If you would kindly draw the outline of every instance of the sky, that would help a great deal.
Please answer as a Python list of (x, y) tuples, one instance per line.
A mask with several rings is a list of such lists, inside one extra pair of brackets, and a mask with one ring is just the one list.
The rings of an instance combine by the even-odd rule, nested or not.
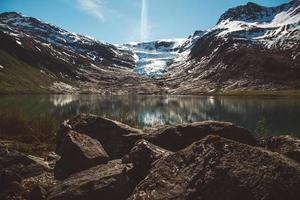
[[(46, 22), (53, 24), (72, 32), (91, 36), (99, 40), (115, 44), (120, 44), (135, 41), (149, 41), (158, 39), (175, 38), (185, 38), (191, 34), (196, 30), (205, 30), (213, 27), (217, 22), (219, 18), (227, 9), (240, 5), (246, 4), (249, 0), (0, 0), (0, 12), (14, 11), (21, 13), (26, 16), (34, 17)], [(264, 6), (276, 6), (289, 1), (287, 0), (253, 0), (251, 1)]]

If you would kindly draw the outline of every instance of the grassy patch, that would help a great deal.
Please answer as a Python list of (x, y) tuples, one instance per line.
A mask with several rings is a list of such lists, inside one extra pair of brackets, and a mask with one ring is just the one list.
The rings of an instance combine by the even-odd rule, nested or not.
[(31, 118), (26, 117), (21, 111), (12, 111), (6, 112), (2, 111), (4, 112), (0, 112), (0, 137), (1, 143), (3, 143), (9, 147), (20, 151), (26, 153), (34, 155), (41, 156), (50, 151), (54, 150), (55, 144), (55, 134), (60, 125), (61, 120), (53, 117), (49, 115), (41, 115)]
[(53, 80), (48, 75), (44, 74), (37, 68), (31, 66), (19, 60), (8, 54), (2, 50), (0, 50), (0, 63), (4, 68), (0, 70), (0, 94), (19, 93), (47, 93), (48, 86), (52, 84)]

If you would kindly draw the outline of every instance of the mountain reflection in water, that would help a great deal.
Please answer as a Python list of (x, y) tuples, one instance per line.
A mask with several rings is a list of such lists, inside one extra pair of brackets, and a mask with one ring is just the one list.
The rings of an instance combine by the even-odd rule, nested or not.
[(123, 122), (132, 126), (142, 128), (168, 124), (174, 124), (206, 120), (216, 120), (229, 121), (254, 131), (258, 122), (262, 119), (266, 119), (267, 127), (273, 134), (282, 134), (289, 133), (300, 134), (300, 102), (298, 98), (270, 97), (236, 97), (214, 96), (111, 96), (89, 95), (27, 95), (21, 96), (1, 96), (0, 101), (0, 111), (5, 112), (16, 109), (20, 110), (29, 117), (33, 117), (36, 115), (47, 114), (60, 119), (66, 119), (74, 116), (80, 113), (91, 113)]

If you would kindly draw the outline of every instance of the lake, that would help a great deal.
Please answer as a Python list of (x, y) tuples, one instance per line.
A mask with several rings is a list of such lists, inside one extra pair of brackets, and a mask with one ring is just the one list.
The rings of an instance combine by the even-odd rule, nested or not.
[(142, 128), (168, 124), (174, 124), (206, 120), (219, 120), (232, 122), (238, 125), (245, 127), (253, 132), (257, 130), (258, 126), (263, 126), (271, 135), (284, 134), (292, 134), (300, 136), (300, 98), (294, 97), (275, 97), (221, 96), (170, 96), (166, 95), (160, 96), (111, 96), (89, 95), (10, 95), (8, 96), (0, 96), (0, 113), (4, 114), (17, 111), (22, 112), (26, 118), (32, 118), (47, 115), (59, 120), (59, 122), (76, 115), (80, 113), (92, 113), (128, 124), (134, 127)]

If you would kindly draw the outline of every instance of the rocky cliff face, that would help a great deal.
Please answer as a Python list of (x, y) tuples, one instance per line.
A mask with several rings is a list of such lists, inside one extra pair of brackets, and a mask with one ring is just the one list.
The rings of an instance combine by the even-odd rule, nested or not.
[(292, 1), (277, 7), (269, 8), (250, 3), (244, 6), (240, 6), (230, 9), (222, 15), (217, 25), (202, 35), (191, 48), (187, 50), (185, 62), (178, 62), (173, 64), (170, 68), (165, 77), (166, 81), (169, 85), (171, 93), (195, 93), (226, 92), (250, 90), (264, 90), (299, 89), (300, 65), (300, 60), (299, 53), (300, 47), (299, 43), (300, 27), (300, 5), (299, 1)]

